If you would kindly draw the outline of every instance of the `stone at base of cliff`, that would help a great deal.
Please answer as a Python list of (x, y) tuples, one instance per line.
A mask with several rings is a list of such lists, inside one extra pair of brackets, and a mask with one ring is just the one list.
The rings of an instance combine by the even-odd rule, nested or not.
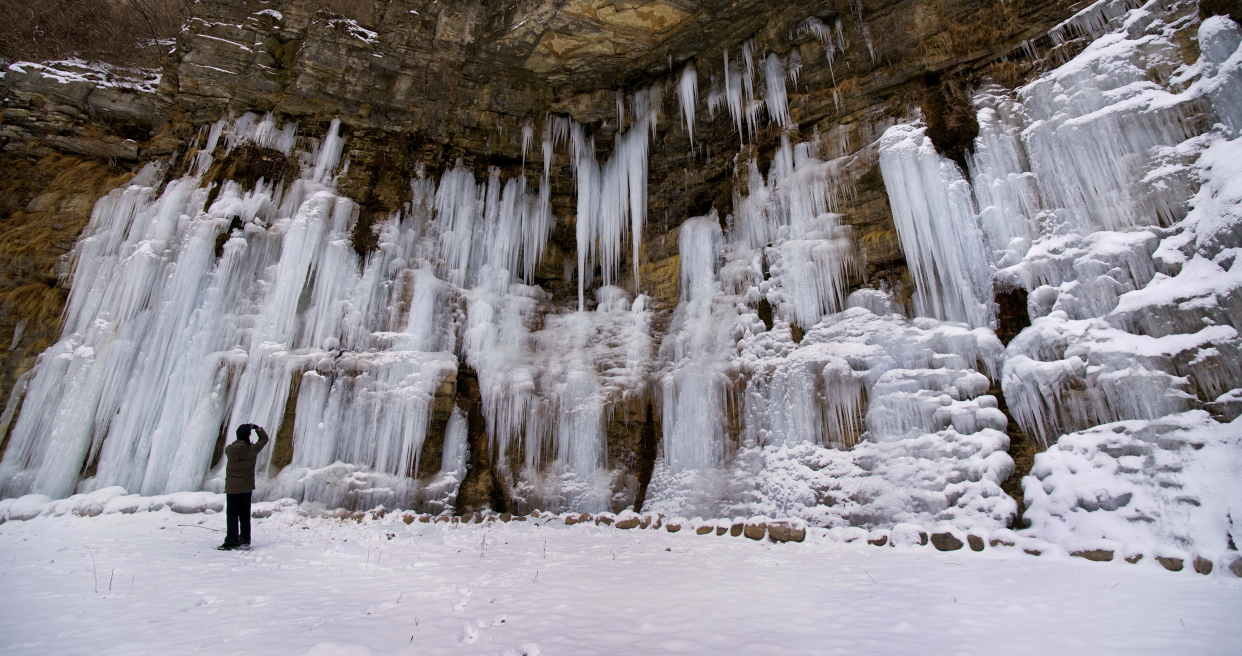
[(1184, 566), (1182, 559), (1170, 557), (1158, 557), (1156, 559), (1165, 569), (1176, 572), (1182, 570)]
[(967, 535), (967, 541), (972, 551), (979, 552), (984, 550), (985, 546), (984, 540), (981, 536), (973, 535)]
[(1019, 538), (1012, 530), (1006, 529), (1000, 529), (989, 532), (987, 543), (989, 547), (995, 548), (999, 546), (1009, 547), (1013, 547), (1017, 545)]
[(888, 540), (888, 535), (883, 535), (876, 538), (867, 540), (868, 544), (881, 547), (886, 545)]
[(670, 522), (665, 525), (667, 532), (674, 533), (680, 531), (682, 527), (681, 523), (676, 523)]
[(696, 530), (696, 535), (704, 535), (712, 533), (714, 529), (714, 527), (710, 525), (699, 526)]
[(1242, 578), (1242, 557), (1236, 559), (1231, 562), (1228, 568), (1236, 577)]
[(954, 551), (959, 550), (964, 546), (963, 542), (951, 533), (948, 532), (932, 533), (930, 537), (931, 544), (939, 551)]
[(1131, 564), (1137, 563), (1143, 558), (1143, 554), (1134, 554), (1125, 557), (1125, 561)]
[(1071, 552), (1070, 556), (1078, 557), (1097, 562), (1111, 562), (1114, 557), (1114, 552), (1110, 550), (1098, 549), (1092, 550), (1084, 550)]
[(744, 530), (745, 537), (755, 540), (762, 540), (766, 532), (766, 523), (758, 523), (756, 524), (746, 524)]
[(415, 516), (406, 514), (402, 517), (402, 521), (407, 525), (412, 524), (415, 520)]
[(800, 542), (804, 541), (806, 534), (806, 528), (798, 523), (780, 521), (771, 523), (767, 527), (768, 535), (774, 542)]
[(1202, 557), (1196, 557), (1193, 563), (1194, 571), (1203, 575), (1210, 575), (1213, 570), (1214, 565), (1212, 561)]
[(738, 537), (742, 535), (745, 527), (744, 523), (736, 523), (731, 526), (730, 531), (731, 537)]
[(616, 522), (616, 527), (620, 529), (629, 529), (638, 528), (641, 519), (634, 517), (626, 519), (620, 520)]
[(929, 535), (922, 527), (916, 524), (906, 523), (899, 523), (892, 528), (889, 534), (889, 541), (891, 546), (926, 546), (929, 541)]
[(507, 523), (512, 520), (512, 514), (505, 512), (507, 513), (502, 513), (499, 517), (500, 521)]

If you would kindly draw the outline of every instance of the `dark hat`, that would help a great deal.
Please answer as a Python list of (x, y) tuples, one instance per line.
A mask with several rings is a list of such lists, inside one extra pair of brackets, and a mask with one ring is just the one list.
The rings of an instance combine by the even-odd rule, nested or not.
[(251, 432), (251, 424), (242, 424), (236, 428), (236, 438), (239, 440), (248, 442), (250, 441), (249, 437)]

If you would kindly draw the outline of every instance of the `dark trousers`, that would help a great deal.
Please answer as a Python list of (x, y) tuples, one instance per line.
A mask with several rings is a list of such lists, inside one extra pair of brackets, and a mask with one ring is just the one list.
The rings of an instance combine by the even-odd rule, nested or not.
[(236, 494), (226, 494), (226, 510), (227, 532), (225, 540), (225, 544), (250, 544), (251, 498), (252, 492)]

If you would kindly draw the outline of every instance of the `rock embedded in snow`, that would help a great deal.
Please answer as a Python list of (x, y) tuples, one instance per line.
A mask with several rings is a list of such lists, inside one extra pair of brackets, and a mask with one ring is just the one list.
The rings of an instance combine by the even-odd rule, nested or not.
[(930, 540), (933, 546), (939, 551), (954, 551), (959, 550), (965, 545), (961, 540), (951, 532), (946, 531), (944, 532), (938, 532), (930, 534)]
[(921, 526), (908, 523), (900, 523), (893, 527), (889, 537), (891, 546), (927, 546), (929, 539), (928, 533)]
[(1084, 559), (1096, 562), (1111, 562), (1114, 557), (1114, 552), (1110, 550), (1098, 549), (1089, 550), (1071, 551), (1070, 555), (1076, 557), (1084, 558)]
[(804, 523), (794, 520), (778, 520), (767, 523), (767, 531), (768, 535), (773, 542), (803, 542), (806, 537), (806, 527)]
[(745, 525), (744, 532), (745, 537), (754, 540), (762, 540), (766, 534), (767, 526), (766, 522), (762, 521), (752, 521), (747, 522)]
[(1174, 557), (1157, 556), (1156, 559), (1165, 569), (1173, 572), (1177, 572), (1182, 570), (1184, 566), (1183, 559)]

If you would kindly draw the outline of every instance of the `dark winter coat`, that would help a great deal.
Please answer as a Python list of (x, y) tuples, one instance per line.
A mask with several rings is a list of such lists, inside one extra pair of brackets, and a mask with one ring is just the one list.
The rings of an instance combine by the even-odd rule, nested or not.
[(257, 458), (259, 454), (269, 441), (267, 435), (262, 433), (257, 442), (253, 443), (237, 440), (226, 446), (225, 453), (227, 457), (225, 487), (225, 494), (239, 494), (253, 491), (255, 487), (255, 471)]

